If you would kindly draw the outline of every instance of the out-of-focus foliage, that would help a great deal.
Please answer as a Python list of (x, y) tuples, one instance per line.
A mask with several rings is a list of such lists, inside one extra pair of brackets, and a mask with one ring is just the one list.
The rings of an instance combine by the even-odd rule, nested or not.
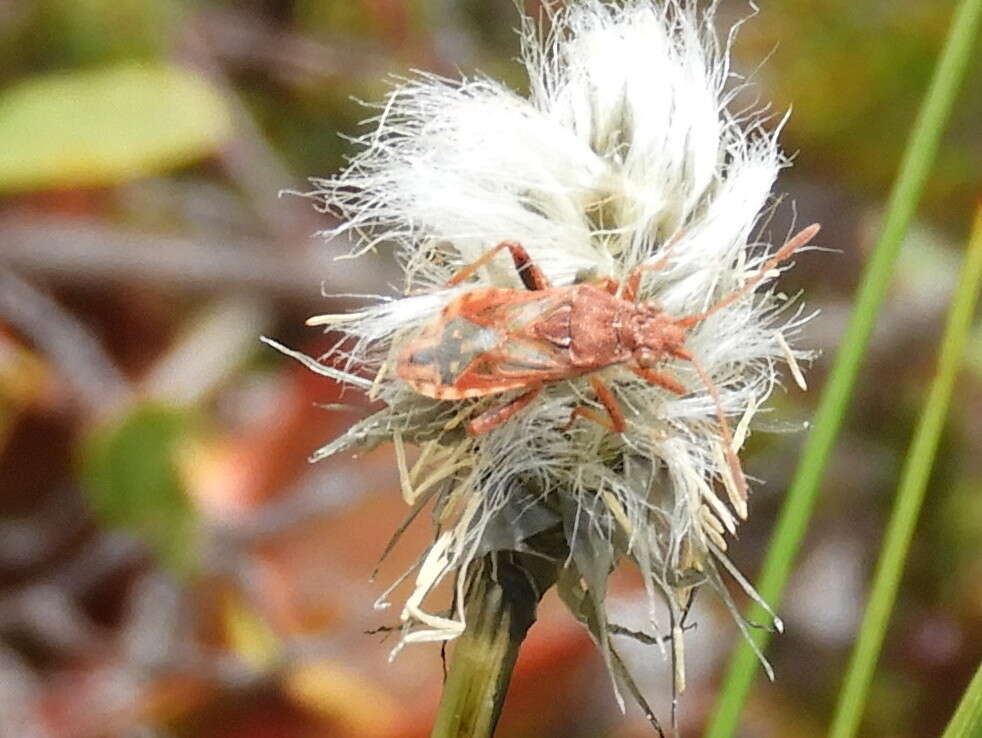
[[(816, 173), (828, 176), (862, 193), (883, 193), (892, 180), (920, 98), (927, 85), (937, 52), (944, 38), (954, 4), (908, 0), (893, 2), (842, 0), (796, 0), (767, 5), (763, 10), (773, 22), (748, 22), (738, 43), (750, 58), (769, 57), (758, 73), (772, 95), (775, 110), (794, 109), (788, 130), (801, 142), (802, 155)], [(982, 117), (982, 88), (977, 83), (977, 74), (971, 74), (957, 108), (951, 134), (952, 145), (942, 149), (926, 191), (928, 210), (941, 216), (955, 209), (969, 214), (978, 184), (978, 167), (982, 160), (982, 140), (971, 132)]]
[(270, 626), (259, 617), (237, 594), (231, 592), (226, 595), (224, 606), (224, 614), (226, 634), (230, 648), (258, 672), (267, 671), (275, 667), (280, 656), (280, 644)]
[(81, 478), (91, 510), (105, 526), (128, 530), (145, 541), (165, 565), (177, 572), (186, 572), (197, 560), (197, 516), (185, 489), (180, 470), (180, 455), (191, 437), (191, 419), (187, 412), (151, 404), (143, 404), (134, 408), (124, 417), (94, 430), (81, 449)]
[(294, 667), (284, 678), (284, 692), (299, 704), (330, 721), (338, 723), (352, 735), (387, 735), (399, 730), (399, 705), (390, 695), (368, 680), (342, 665), (329, 660), (324, 660)]
[(195, 4), (181, 0), (38, 0), (33, 6), (35, 15), (26, 34), (38, 54), (47, 57), (50, 63), (59, 66), (88, 66), (123, 60), (156, 58), (166, 53), (180, 27), (184, 11)]
[[(387, 539), (406, 514), (390, 449), (309, 467), (305, 457), (365, 411), (332, 383), (275, 358), (255, 340), (262, 332), (317, 356), (335, 340), (301, 326), (308, 315), (357, 307), (361, 298), (325, 298), (322, 293), (389, 293), (391, 278), (363, 261), (331, 261), (346, 245), (321, 245), (310, 234), (331, 224), (304, 201), (276, 195), (341, 167), (360, 121), (377, 113), (352, 100), (380, 101), (388, 76), (421, 69), (449, 76), (482, 72), (522, 89), (512, 0), (3, 0), (0, 10), (0, 269), (15, 271), (64, 312), (17, 313), (0, 295), (0, 705), (0, 735), (88, 738), (144, 732), (190, 738), (421, 738), (428, 735), (442, 674), (438, 649), (414, 646), (389, 665), (387, 634), (364, 631), (398, 624), (395, 614), (372, 609), (383, 587), (368, 580)], [(748, 737), (822, 735), (835, 698), (901, 460), (933, 366), (937, 336), (960, 246), (982, 183), (982, 70), (976, 68), (963, 92), (930, 182), (924, 216), (905, 246), (895, 282), (784, 613), (789, 630), (771, 644), (778, 680), (755, 691), (743, 726)], [(920, 0), (773, 0), (743, 26), (735, 42), (734, 71), (754, 77), (779, 117), (793, 107), (783, 139), (796, 162), (777, 185), (795, 200), (801, 222), (823, 221), (822, 253), (804, 253), (786, 283), (821, 314), (807, 326), (801, 343), (821, 350), (808, 384), (820, 388), (905, 139), (954, 5)], [(939, 733), (982, 654), (982, 476), (982, 336), (977, 327), (969, 367), (962, 376), (862, 733), (865, 738), (921, 738)], [(651, 734), (636, 710), (620, 716), (588, 637), (547, 596), (505, 705), (500, 738), (630, 738)], [(768, 483), (755, 486), (751, 518), (731, 553), (744, 572), (755, 571), (800, 448), (801, 433), (754, 433), (746, 471)], [(684, 736), (698, 735), (715, 695), (719, 669), (735, 637), (723, 616), (697, 600), (688, 690), (681, 703)], [(73, 377), (93, 344), (126, 381), (132, 398), (102, 415), (75, 396)], [(669, 711), (670, 666), (626, 640), (620, 647), (659, 715)], [(775, 395), (774, 427), (800, 429), (818, 395), (793, 390)], [(646, 629), (636, 583), (624, 576), (611, 594), (613, 620)], [(393, 580), (431, 536), (423, 513), (378, 579)], [(227, 313), (249, 317), (221, 323), (232, 334), (216, 341), (197, 316)], [(230, 346), (252, 346), (256, 352), (221, 373), (213, 369)], [(749, 15), (745, 0), (722, 0), (721, 24)], [(789, 228), (790, 206), (782, 205), (770, 230), (775, 241)], [(194, 398), (176, 410), (147, 398)], [(521, 0), (534, 15), (543, 2)]]
[(0, 138), (5, 144), (5, 154), (0, 160), (0, 192), (111, 185), (172, 170), (212, 154), (231, 136), (231, 119), (221, 96), (202, 79), (174, 66), (126, 64), (104, 69), (38, 77), (22, 81), (0, 95)]

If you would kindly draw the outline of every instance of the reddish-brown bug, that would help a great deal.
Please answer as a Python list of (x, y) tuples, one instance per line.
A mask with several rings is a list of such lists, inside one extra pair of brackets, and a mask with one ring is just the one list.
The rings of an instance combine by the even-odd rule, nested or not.
[(428, 397), (450, 400), (486, 396), (524, 388), (525, 393), (472, 419), (467, 427), (476, 436), (499, 426), (531, 403), (547, 383), (587, 375), (607, 417), (585, 407), (577, 407), (570, 422), (583, 415), (617, 433), (625, 431), (626, 421), (613, 393), (595, 372), (619, 364), (645, 380), (682, 395), (689, 391), (660, 365), (673, 358), (690, 362), (716, 403), (716, 412), (729, 462), (742, 492), (746, 487), (732, 448), (732, 435), (720, 403), (719, 394), (702, 364), (684, 346), (690, 328), (755, 288), (767, 273), (814, 237), (820, 228), (816, 223), (802, 230), (781, 247), (749, 281), (702, 313), (673, 318), (651, 302), (637, 303), (636, 296), (643, 270), (660, 268), (661, 263), (635, 269), (622, 287), (612, 279), (554, 288), (519, 243), (503, 242), (454, 276), (449, 285), (461, 284), (503, 249), (508, 249), (526, 289), (478, 288), (458, 296), (408, 345), (397, 361), (397, 374), (416, 391)]

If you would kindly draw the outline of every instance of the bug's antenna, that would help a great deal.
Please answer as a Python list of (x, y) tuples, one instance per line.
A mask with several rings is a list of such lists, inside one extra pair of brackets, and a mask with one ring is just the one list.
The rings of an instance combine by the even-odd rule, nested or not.
[(739, 495), (745, 501), (748, 497), (748, 486), (740, 463), (733, 446), (733, 435), (728, 421), (723, 410), (721, 399), (718, 388), (712, 380), (702, 363), (692, 354), (684, 349), (678, 349), (672, 353), (679, 358), (690, 362), (693, 366), (714, 402), (717, 419), (723, 439), (724, 454)]
[(651, 264), (642, 264), (634, 268), (622, 287), (625, 298), (632, 302), (637, 302), (639, 297), (639, 290), (642, 274), (647, 271), (659, 271), (668, 265), (671, 255), (671, 250), (681, 238), (685, 231), (679, 232), (664, 243), (659, 252), (660, 259)]
[(690, 327), (702, 321), (719, 310), (731, 304), (755, 288), (760, 281), (773, 269), (783, 261), (787, 259), (797, 250), (813, 239), (821, 229), (820, 224), (815, 223), (802, 230), (786, 242), (764, 265), (758, 272), (739, 289), (725, 296), (709, 309), (699, 314), (684, 317), (676, 321), (679, 326)]

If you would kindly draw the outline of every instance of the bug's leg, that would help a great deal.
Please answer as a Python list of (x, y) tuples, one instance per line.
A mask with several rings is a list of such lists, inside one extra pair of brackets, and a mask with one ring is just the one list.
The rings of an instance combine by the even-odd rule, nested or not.
[(638, 291), (643, 273), (647, 271), (656, 271), (665, 267), (668, 262), (668, 256), (666, 255), (653, 264), (649, 264), (641, 265), (632, 270), (625, 283), (623, 294), (624, 299), (631, 302), (636, 302)]
[(560, 428), (564, 431), (568, 430), (575, 425), (576, 420), (581, 417), (588, 419), (614, 433), (623, 432), (616, 429), (610, 417), (585, 406), (578, 406), (572, 411), (570, 419), (565, 425)]
[(481, 435), (502, 425), (530, 404), (541, 391), (543, 387), (540, 385), (504, 404), (493, 407), (478, 415), (467, 424), (468, 432), (474, 436)]
[(590, 382), (598, 399), (605, 408), (607, 415), (605, 416), (588, 407), (580, 406), (574, 409), (569, 421), (563, 429), (565, 430), (572, 427), (578, 417), (583, 417), (593, 421), (615, 433), (623, 433), (626, 428), (626, 421), (619, 404), (613, 393), (602, 380), (595, 376), (590, 376)]
[(624, 299), (630, 302), (635, 302), (640, 284), (641, 278), (645, 267), (640, 266), (633, 269), (626, 281), (623, 295)]
[(617, 399), (608, 386), (598, 376), (590, 376), (590, 382), (598, 398), (603, 405), (610, 419), (614, 432), (621, 433), (626, 429), (626, 423), (623, 412)]
[(672, 375), (666, 372), (662, 372), (657, 371), (637, 365), (628, 365), (629, 369), (638, 376), (652, 384), (659, 386), (680, 395), (685, 395), (689, 391)]
[(447, 283), (447, 287), (457, 285), (465, 281), (469, 278), (479, 269), (489, 262), (498, 253), (510, 244), (507, 242), (502, 242), (493, 248), (485, 252), (480, 258), (456, 272)]
[(551, 285), (548, 279), (533, 261), (523, 246), (517, 243), (507, 241), (499, 244), (486, 252), (476, 261), (460, 270), (448, 281), (447, 286), (454, 286), (466, 280), (479, 269), (490, 261), (497, 253), (506, 248), (510, 251), (515, 267), (526, 289), (533, 291), (548, 289)]
[(596, 286), (606, 291), (612, 295), (616, 295), (620, 288), (620, 283), (610, 277), (602, 277), (596, 281)]
[(678, 349), (672, 353), (679, 358), (690, 362), (693, 366), (714, 402), (716, 414), (723, 442), (723, 449), (725, 458), (734, 482), (741, 497), (746, 500), (748, 496), (748, 486), (738, 457), (734, 448), (733, 435), (723, 410), (719, 391), (701, 362), (692, 354), (684, 349)]
[(548, 279), (538, 266), (534, 263), (524, 247), (517, 243), (511, 242), (504, 242), (510, 252), (518, 274), (526, 288), (530, 291), (538, 291), (548, 289), (552, 286)]
[(685, 232), (684, 230), (675, 234), (671, 239), (666, 242), (660, 250), (661, 257), (655, 263), (641, 265), (635, 268), (629, 275), (625, 283), (625, 288), (623, 294), (623, 298), (631, 302), (636, 302), (642, 276), (645, 271), (657, 271), (667, 266), (670, 256), (671, 251), (681, 238)]

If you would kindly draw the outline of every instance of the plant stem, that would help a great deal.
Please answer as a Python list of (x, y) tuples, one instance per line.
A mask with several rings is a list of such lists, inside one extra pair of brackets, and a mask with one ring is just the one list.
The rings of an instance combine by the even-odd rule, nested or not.
[(487, 555), (479, 564), (468, 586), (465, 610), (466, 630), (455, 643), (442, 698), (431, 738), (490, 738), (497, 723), (521, 644), (534, 621), (538, 602), (542, 595), (555, 581), (557, 570), (555, 565), (540, 557), (511, 553)]
[[(808, 525), (827, 460), (837, 438), (872, 330), (886, 294), (903, 238), (912, 219), (958, 90), (970, 62), (982, 10), (982, 0), (963, 0), (954, 17), (945, 46), (910, 137), (896, 182), (887, 205), (882, 233), (864, 273), (859, 293), (816, 415), (814, 427), (808, 439), (777, 524), (771, 545), (763, 565), (757, 588), (763, 598), (776, 607), (779, 603)], [(758, 665), (752, 649), (745, 643), (739, 643), (731, 659), (718, 704), (706, 734), (707, 738), (729, 738), (738, 726), (740, 714)], [(751, 635), (762, 649), (767, 644), (768, 633), (761, 630)], [(748, 616), (752, 620), (761, 620), (766, 614), (756, 605)]]
[(962, 697), (957, 709), (943, 734), (942, 738), (977, 738), (982, 732), (982, 665), (981, 663), (972, 680)]
[(907, 455), (891, 517), (886, 532), (868, 604), (857, 641), (854, 648), (830, 733), (830, 738), (852, 738), (859, 726), (868, 690), (893, 608), (905, 561), (926, 490), (957, 374), (960, 368), (982, 282), (982, 207), (978, 213), (954, 298), (949, 311), (936, 373)]

